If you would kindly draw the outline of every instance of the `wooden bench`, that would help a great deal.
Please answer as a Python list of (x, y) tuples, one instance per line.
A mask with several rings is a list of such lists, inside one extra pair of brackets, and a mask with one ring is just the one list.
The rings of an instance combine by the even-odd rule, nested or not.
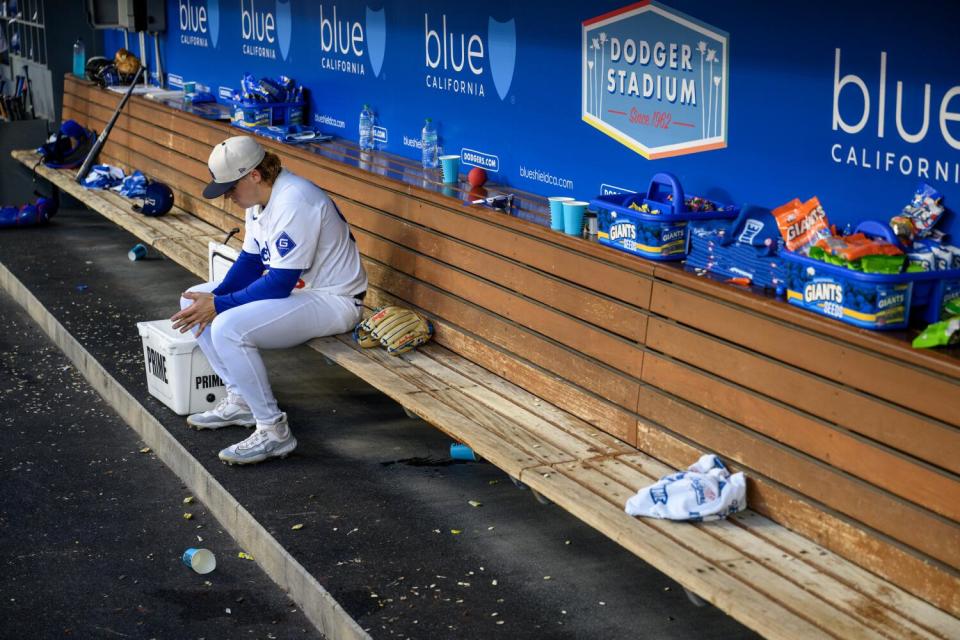
[[(619, 542), (694, 592), (768, 637), (960, 637), (960, 480), (960, 370), (956, 352), (916, 352), (901, 337), (866, 332), (667, 266), (647, 262), (545, 229), (546, 211), (542, 199), (520, 192), (517, 216), (464, 205), (459, 192), (450, 198), (412, 162), (380, 153), (367, 157), (345, 142), (294, 148), (264, 142), (290, 167), (330, 192), (353, 227), (371, 280), (370, 305), (395, 302), (420, 309), (437, 321), (436, 344), (399, 359), (355, 348), (345, 336), (314, 341), (311, 345), (553, 501)], [(208, 174), (205, 163), (210, 146), (237, 130), (134, 97), (105, 148), (102, 160), (155, 176), (174, 187), (182, 211), (211, 225), (196, 232), (204, 256), (206, 239), (240, 223), (241, 212), (196, 197)], [(748, 475), (751, 512), (720, 524), (690, 525), (631, 519), (621, 511), (627, 496), (669, 470), (686, 466), (705, 450), (715, 452)], [(63, 113), (92, 127), (103, 128), (117, 97), (68, 77)], [(187, 261), (189, 239), (151, 229), (135, 232), (203, 277), (207, 270)], [(42, 174), (69, 183), (69, 175), (41, 169)], [(131, 213), (126, 224), (135, 229), (139, 217)]]

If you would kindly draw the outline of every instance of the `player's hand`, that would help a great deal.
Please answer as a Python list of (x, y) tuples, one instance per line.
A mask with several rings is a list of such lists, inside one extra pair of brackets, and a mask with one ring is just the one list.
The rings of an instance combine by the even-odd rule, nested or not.
[(170, 318), (173, 323), (173, 327), (183, 333), (197, 326), (196, 336), (200, 336), (208, 325), (213, 321), (217, 314), (213, 301), (214, 297), (212, 293), (184, 292), (182, 297), (195, 301), (191, 305), (175, 314)]

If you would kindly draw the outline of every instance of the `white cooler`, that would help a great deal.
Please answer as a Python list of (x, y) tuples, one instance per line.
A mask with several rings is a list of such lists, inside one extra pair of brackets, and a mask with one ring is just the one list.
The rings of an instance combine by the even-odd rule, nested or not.
[(200, 349), (191, 332), (183, 333), (173, 329), (170, 319), (136, 323), (143, 343), (148, 391), (179, 415), (186, 415), (212, 409), (227, 393), (222, 379), (214, 373), (207, 359)]

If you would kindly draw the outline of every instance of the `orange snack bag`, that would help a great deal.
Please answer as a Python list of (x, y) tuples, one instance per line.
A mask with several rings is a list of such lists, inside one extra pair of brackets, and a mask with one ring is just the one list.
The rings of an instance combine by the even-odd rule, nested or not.
[(869, 255), (902, 255), (902, 251), (892, 244), (883, 240), (870, 239), (861, 232), (840, 238), (821, 239), (815, 244), (828, 252), (849, 261), (853, 261)]
[(814, 197), (802, 204), (799, 199), (795, 199), (777, 208), (772, 211), (788, 250), (804, 253), (819, 240), (831, 237), (829, 226), (826, 215), (817, 197)]

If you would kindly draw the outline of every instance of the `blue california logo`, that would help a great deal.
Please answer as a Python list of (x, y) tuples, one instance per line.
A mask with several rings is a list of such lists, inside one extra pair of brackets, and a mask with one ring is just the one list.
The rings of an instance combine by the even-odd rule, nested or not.
[(246, 55), (276, 60), (278, 51), (283, 61), (288, 58), (291, 42), (293, 21), (291, 4), (293, 0), (274, 0), (273, 11), (263, 9), (263, 1), (258, 5), (256, 0), (241, 0), (241, 22), (242, 52)]
[(178, 20), (180, 32), (179, 44), (201, 47), (216, 47), (219, 33), (219, 8), (217, 0), (186, 0), (178, 0)]
[(581, 108), (583, 120), (648, 159), (676, 156), (726, 147), (729, 50), (729, 34), (692, 17), (650, 0), (643, 1), (585, 21), (582, 26), (582, 85)]
[(379, 77), (385, 55), (386, 39), (386, 21), (385, 10), (374, 11), (367, 7), (366, 10), (366, 32), (368, 43), (368, 49), (369, 57), (373, 72), (375, 77)]
[(331, 5), (320, 4), (320, 67), (324, 70), (363, 76), (368, 72), (363, 58), (369, 53), (369, 60), (374, 76), (379, 76), (385, 55), (386, 35), (386, 17), (384, 8), (376, 11), (366, 8), (364, 22), (343, 13), (336, 4)]
[(277, 37), (283, 59), (286, 60), (288, 56), (291, 42), (292, 28), (292, 23), (291, 0), (277, 0), (276, 12), (277, 28)]
[(490, 65), (495, 87), (501, 100), (505, 99), (512, 83), (516, 58), (516, 29), (515, 20), (511, 19), (505, 22), (499, 22), (490, 17), (488, 23), (488, 42), (490, 53)]
[(485, 60), (489, 57), (490, 76), (501, 100), (506, 98), (512, 84), (516, 61), (516, 26), (514, 18), (501, 22), (489, 16), (486, 42), (481, 34), (458, 30), (457, 26), (451, 25), (446, 14), (436, 17), (424, 12), (424, 49), (426, 73), (425, 82), (426, 88), (484, 98), (489, 90), (484, 79)]

